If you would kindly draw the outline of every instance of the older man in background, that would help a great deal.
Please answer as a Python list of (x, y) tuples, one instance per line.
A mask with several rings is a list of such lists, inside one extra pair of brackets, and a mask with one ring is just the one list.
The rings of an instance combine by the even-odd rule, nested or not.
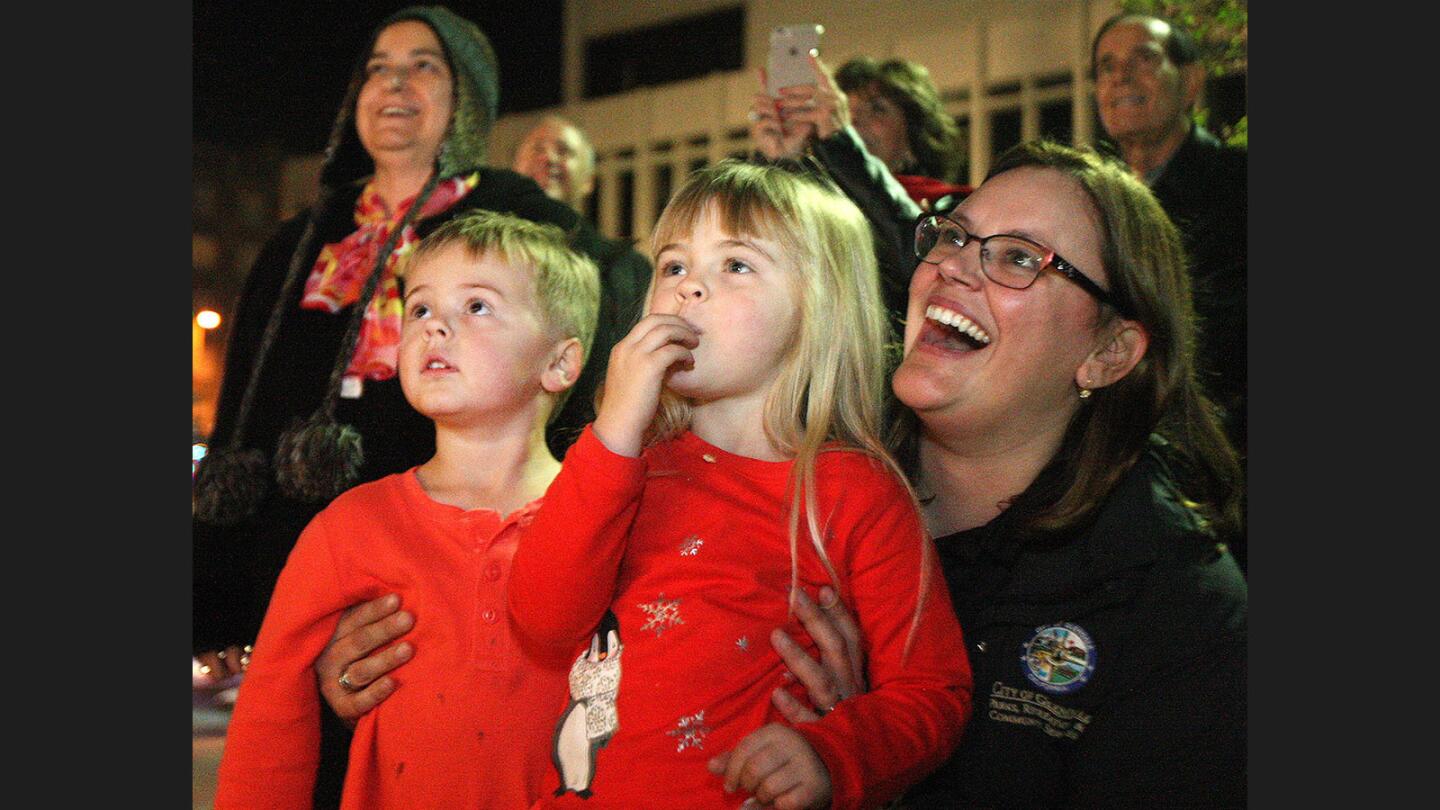
[(595, 152), (585, 133), (568, 120), (556, 115), (550, 115), (541, 120), (525, 137), (516, 151), (512, 167), (514, 171), (531, 177), (551, 198), (562, 202), (583, 213), (585, 202), (595, 187)]
[[(1091, 49), (1098, 113), (1104, 130), (1132, 171), (1148, 185), (1180, 231), (1191, 261), (1194, 300), (1200, 328), (1197, 356), (1202, 379), (1215, 400), (1223, 406), (1226, 430), (1242, 457), (1246, 454), (1247, 156), (1245, 150), (1226, 146), (1194, 119), (1193, 111), (1204, 87), (1205, 72), (1196, 40), (1186, 31), (1163, 19), (1142, 14), (1117, 14), (1100, 26)], [(1235, 555), (1244, 567), (1246, 557), (1242, 538)]]
[[(602, 299), (593, 352), (586, 362), (586, 369), (570, 398), (590, 409), (597, 385), (604, 377), (611, 346), (626, 334), (638, 318), (652, 270), (649, 262), (627, 241), (602, 238), (600, 253), (595, 257), (601, 271)], [(551, 199), (564, 203), (584, 216), (586, 200), (595, 188), (595, 151), (585, 133), (568, 120), (557, 115), (546, 115), (522, 140), (515, 153), (512, 165), (513, 171), (531, 177)]]
[(1134, 173), (1147, 183), (1181, 232), (1191, 258), (1195, 304), (1202, 328), (1198, 354), (1203, 381), (1224, 409), (1228, 433), (1243, 455), (1245, 448), (1247, 237), (1247, 157), (1245, 151), (1226, 146), (1192, 118), (1206, 75), (1196, 42), (1188, 32), (1165, 20), (1147, 15), (1119, 14), (1103, 23), (1094, 39), (1092, 55), (1097, 105), (1102, 126)]

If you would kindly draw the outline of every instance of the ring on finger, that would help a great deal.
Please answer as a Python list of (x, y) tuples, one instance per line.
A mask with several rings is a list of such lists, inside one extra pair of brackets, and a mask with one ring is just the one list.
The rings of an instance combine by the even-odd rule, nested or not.
[(339, 684), (345, 689), (350, 692), (354, 692), (359, 691), (360, 687), (352, 683), (350, 679), (348, 669), (341, 673), (338, 679)]

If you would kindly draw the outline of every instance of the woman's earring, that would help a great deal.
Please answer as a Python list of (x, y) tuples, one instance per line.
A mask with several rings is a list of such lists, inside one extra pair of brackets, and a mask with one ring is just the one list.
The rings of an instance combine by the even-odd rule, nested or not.
[(1084, 399), (1090, 398), (1093, 392), (1089, 386), (1093, 385), (1093, 383), (1088, 377), (1084, 387), (1080, 387), (1078, 394), (1079, 398)]

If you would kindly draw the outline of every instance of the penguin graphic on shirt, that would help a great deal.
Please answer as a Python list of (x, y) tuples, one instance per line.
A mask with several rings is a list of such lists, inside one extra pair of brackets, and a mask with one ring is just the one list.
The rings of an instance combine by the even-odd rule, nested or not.
[(561, 780), (554, 796), (560, 796), (569, 790), (584, 799), (591, 796), (597, 751), (606, 745), (618, 728), (618, 716), (615, 703), (621, 675), (621, 645), (617, 620), (613, 612), (607, 610), (591, 640), (588, 651), (582, 653), (572, 665), (569, 675), (570, 699), (556, 727), (552, 751), (552, 760)]

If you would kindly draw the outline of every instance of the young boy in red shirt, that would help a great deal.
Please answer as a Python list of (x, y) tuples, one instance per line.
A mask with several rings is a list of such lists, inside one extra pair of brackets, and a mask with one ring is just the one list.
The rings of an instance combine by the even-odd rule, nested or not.
[(319, 746), (319, 697), (312, 666), (348, 606), (396, 591), (414, 617), (414, 656), (395, 677), (408, 685), (358, 722), (341, 807), (528, 807), (546, 788), (552, 772), (548, 746), (557, 710), (567, 697), (568, 656), (549, 662), (521, 649), (511, 636), (506, 597), (511, 555), (561, 466), (545, 444), (545, 427), (577, 379), (594, 335), (599, 303), (599, 277), (594, 262), (570, 250), (560, 229), (493, 212), (478, 212), (452, 220), (422, 242), (403, 269), (404, 311), (398, 370), (408, 403), (435, 423), (436, 455), (412, 470), (358, 486), (337, 497), (303, 532), (279, 578), (230, 722), (215, 807), (309, 807)]

